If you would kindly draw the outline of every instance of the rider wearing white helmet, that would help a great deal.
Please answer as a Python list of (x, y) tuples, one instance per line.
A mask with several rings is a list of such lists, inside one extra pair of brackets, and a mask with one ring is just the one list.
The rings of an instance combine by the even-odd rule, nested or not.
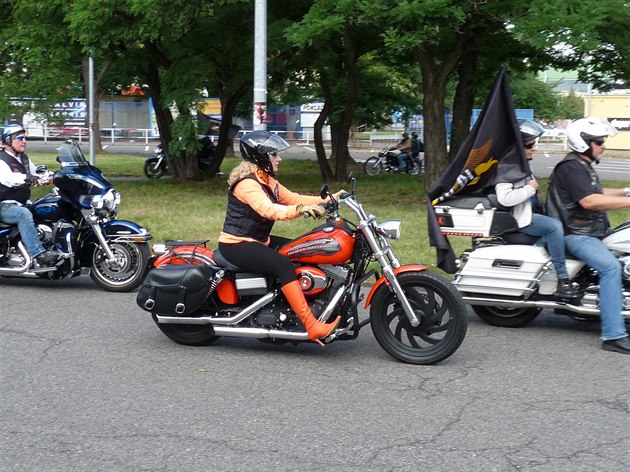
[(60, 253), (56, 251), (46, 251), (39, 239), (33, 220), (31, 212), (25, 207), (30, 197), (30, 184), (40, 181), (35, 174), (35, 167), (25, 153), (27, 136), (24, 128), (20, 125), (15, 124), (4, 127), (2, 134), (2, 146), (0, 150), (0, 221), (9, 224), (17, 224), (23, 242), (29, 255), (41, 266), (51, 265), (59, 259)]
[(621, 314), (622, 300), (621, 266), (616, 258), (600, 240), (611, 231), (606, 211), (630, 207), (630, 189), (603, 188), (592, 164), (598, 162), (605, 149), (605, 139), (618, 133), (607, 121), (592, 116), (573, 121), (567, 128), (567, 144), (572, 151), (555, 167), (549, 181), (547, 200), (547, 213), (563, 222), (567, 249), (573, 254), (599, 273), (602, 348), (606, 350), (630, 354), (630, 340)]

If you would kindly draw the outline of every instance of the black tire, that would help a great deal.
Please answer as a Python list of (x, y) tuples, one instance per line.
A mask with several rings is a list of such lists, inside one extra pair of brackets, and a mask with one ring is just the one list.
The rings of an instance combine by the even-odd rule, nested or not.
[(531, 307), (515, 308), (491, 306), (472, 305), (473, 310), (482, 320), (491, 325), (495, 326), (511, 328), (516, 328), (525, 326), (535, 319), (542, 310), (539, 308)]
[(411, 305), (422, 322), (416, 328), (412, 327), (396, 295), (384, 283), (375, 293), (370, 310), (371, 325), (375, 337), (382, 348), (393, 357), (403, 362), (414, 364), (431, 365), (442, 361), (452, 355), (462, 343), (467, 331), (467, 308), (460, 294), (448, 280), (440, 275), (429, 271), (403, 273), (398, 276), (398, 280)]
[(211, 325), (183, 324), (166, 324), (158, 323), (156, 315), (153, 313), (152, 318), (162, 333), (172, 340), (179, 344), (191, 346), (204, 346), (212, 344), (221, 337), (213, 334), (213, 330)]
[(379, 162), (379, 158), (374, 156), (367, 159), (364, 164), (364, 170), (367, 174), (371, 176), (375, 176), (382, 172), (382, 166)]
[(109, 245), (118, 263), (117, 267), (111, 267), (108, 263), (104, 252), (99, 245), (95, 250), (92, 257), (92, 263), (90, 275), (94, 282), (102, 288), (108, 291), (115, 292), (127, 292), (135, 289), (141, 284), (147, 269), (148, 263), (151, 253), (148, 243), (110, 242)]
[(144, 166), (144, 171), (145, 175), (149, 178), (155, 178), (157, 179), (162, 177), (165, 173), (165, 168), (163, 162), (159, 167), (155, 168), (159, 158), (155, 158), (150, 158), (145, 161)]

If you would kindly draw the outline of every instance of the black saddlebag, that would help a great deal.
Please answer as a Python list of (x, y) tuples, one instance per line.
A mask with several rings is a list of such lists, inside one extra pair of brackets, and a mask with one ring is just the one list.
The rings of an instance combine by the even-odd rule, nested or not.
[(153, 269), (147, 275), (140, 289), (136, 300), (139, 307), (147, 311), (154, 313), (169, 315), (183, 315), (190, 314), (202, 306), (209, 292), (209, 287), (214, 273), (209, 266), (202, 265), (176, 264), (170, 264)]

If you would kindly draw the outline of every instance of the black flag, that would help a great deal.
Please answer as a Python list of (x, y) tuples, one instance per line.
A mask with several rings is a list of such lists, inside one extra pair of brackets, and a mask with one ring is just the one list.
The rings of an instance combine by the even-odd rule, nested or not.
[(458, 193), (473, 193), (495, 184), (499, 160), (501, 163), (501, 182), (515, 182), (529, 176), (529, 165), (526, 159), (512, 100), (512, 96), (505, 70), (501, 68), (498, 73), (478, 119), (443, 176), (427, 193), (429, 243), (436, 248), (438, 267), (449, 273), (456, 272), (455, 255), (447, 238), (441, 232), (432, 207)]

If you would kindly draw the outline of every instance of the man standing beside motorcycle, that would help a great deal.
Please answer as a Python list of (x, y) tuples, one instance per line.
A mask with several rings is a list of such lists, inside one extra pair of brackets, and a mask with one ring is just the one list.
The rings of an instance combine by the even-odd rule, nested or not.
[[(495, 190), (498, 202), (502, 205), (509, 208), (518, 225), (520, 232), (532, 236), (539, 236), (544, 238), (558, 278), (558, 283), (556, 295), (565, 299), (572, 299), (577, 296), (577, 292), (570, 281), (565, 258), (565, 247), (563, 227), (559, 220), (542, 214), (542, 197), (539, 190), (539, 185), (530, 170), (530, 176), (526, 179), (516, 182), (500, 182), (495, 185)], [(527, 160), (531, 161), (536, 148), (537, 141), (544, 131), (542, 127), (529, 119), (520, 123), (519, 127), (524, 147), (524, 152)], [(502, 167), (499, 163), (498, 174), (500, 180)]]
[[(291, 307), (305, 327), (310, 340), (323, 345), (320, 340), (329, 336), (337, 327), (341, 318), (337, 317), (332, 323), (327, 324), (317, 321), (305, 299), (300, 283), (297, 279), (292, 261), (287, 257), (277, 252), (276, 248), (290, 240), (270, 234), (275, 221), (293, 219), (305, 215), (317, 218), (323, 217), (326, 210), (319, 204), (326, 201), (319, 197), (301, 195), (290, 191), (274, 178), (281, 160), (278, 153), (291, 147), (283, 138), (266, 131), (253, 131), (242, 136), (240, 140), (240, 151), (245, 161), (232, 170), (228, 179), (228, 202), (225, 220), (218, 246), (221, 254), (227, 261), (247, 271), (275, 276), (280, 282), (282, 291)], [(333, 195), (337, 198), (346, 191), (342, 190)]]
[(630, 354), (630, 340), (621, 314), (623, 301), (622, 297), (621, 266), (618, 260), (600, 240), (611, 231), (606, 211), (630, 207), (630, 186), (623, 189), (603, 188), (593, 167), (593, 162), (598, 163), (605, 149), (605, 139), (609, 136), (617, 134), (617, 130), (606, 121), (593, 117), (586, 117), (574, 121), (567, 126), (567, 143), (572, 152), (556, 165), (550, 177), (547, 198), (547, 213), (563, 222), (567, 249), (599, 274), (599, 294), (601, 318), (602, 349), (626, 354)]
[(19, 125), (9, 125), (4, 128), (2, 134), (2, 146), (0, 152), (0, 221), (9, 224), (17, 224), (23, 242), (29, 255), (41, 266), (48, 266), (56, 262), (61, 255), (58, 251), (46, 251), (39, 239), (33, 220), (31, 212), (25, 207), (31, 195), (30, 184), (47, 184), (51, 181), (45, 181), (34, 175), (36, 170), (33, 164), (25, 153), (27, 137), (24, 128)]

